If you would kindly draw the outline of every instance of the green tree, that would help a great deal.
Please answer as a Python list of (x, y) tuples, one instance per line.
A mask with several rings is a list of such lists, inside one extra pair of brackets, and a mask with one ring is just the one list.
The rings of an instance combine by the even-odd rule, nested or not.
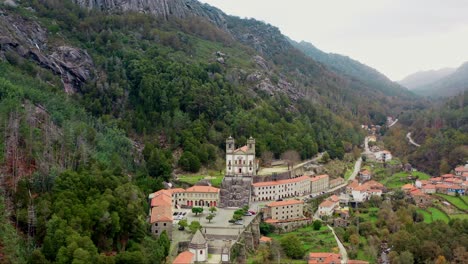
[(193, 213), (197, 216), (200, 212), (200, 214), (203, 213), (204, 209), (203, 207), (192, 207), (192, 213)]
[(191, 233), (195, 234), (197, 230), (201, 230), (202, 226), (201, 225), (198, 221), (192, 221), (189, 226), (189, 231), (190, 229)]
[(190, 152), (188, 151), (184, 151), (184, 152), (180, 158), (178, 163), (181, 168), (186, 171), (194, 172), (198, 172), (199, 168), (200, 170), (201, 164), (199, 158)]
[(304, 256), (305, 252), (305, 251), (300, 240), (296, 235), (292, 234), (287, 234), (289, 235), (284, 236), (280, 241), (282, 247), (287, 256), (288, 256), (294, 259), (300, 259)]
[(319, 220), (315, 220), (313, 223), (313, 229), (316, 230), (320, 230), (321, 226), (322, 226), (322, 222)]
[(210, 213), (214, 214), (217, 210), (217, 208), (213, 206), (209, 208)]
[(207, 216), (206, 215), (206, 219), (210, 222), (208, 223), (211, 223), (211, 221), (215, 216), (215, 215), (211, 213)]
[(179, 226), (184, 228), (185, 229), (188, 225), (187, 220), (185, 219), (183, 219), (179, 221), (178, 224)]

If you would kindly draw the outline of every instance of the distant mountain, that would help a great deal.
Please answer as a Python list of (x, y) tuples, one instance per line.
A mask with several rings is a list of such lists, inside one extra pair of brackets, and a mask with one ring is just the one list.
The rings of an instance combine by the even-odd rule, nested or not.
[(436, 81), (431, 83), (414, 89), (413, 91), (418, 94), (434, 97), (445, 97), (457, 95), (461, 92), (468, 90), (468, 62), (466, 62), (458, 68), (452, 73)]
[(456, 68), (441, 68), (443, 69), (424, 71), (420, 71), (412, 74), (406, 77), (397, 83), (402, 85), (411, 90), (416, 90), (435, 82), (455, 72)]
[(298, 42), (291, 40), (289, 41), (298, 49), (313, 59), (323, 64), (338, 74), (348, 76), (356, 80), (369, 87), (380, 90), (382, 92), (387, 95), (393, 96), (398, 95), (400, 96), (411, 95), (409, 91), (397, 83), (393, 82), (384, 75), (376, 70), (360, 62), (343, 55), (331, 53), (325, 53), (310, 43), (304, 41)]

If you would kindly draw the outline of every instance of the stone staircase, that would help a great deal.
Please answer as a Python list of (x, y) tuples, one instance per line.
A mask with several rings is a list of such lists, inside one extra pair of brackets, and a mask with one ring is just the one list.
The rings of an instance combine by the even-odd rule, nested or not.
[(220, 208), (227, 207), (241, 207), (245, 205), (249, 205), (251, 192), (252, 177), (248, 176), (232, 176), (226, 175), (223, 180), (221, 185), (220, 196)]

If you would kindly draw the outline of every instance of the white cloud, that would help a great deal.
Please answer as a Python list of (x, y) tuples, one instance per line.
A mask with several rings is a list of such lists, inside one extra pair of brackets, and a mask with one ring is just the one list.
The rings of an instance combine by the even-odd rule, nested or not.
[(252, 17), (266, 22), (278, 27), (284, 34), (296, 40), (304, 40), (310, 42), (325, 51), (347, 55), (379, 70), (394, 80), (398, 80), (416, 71), (446, 67), (456, 67), (468, 59), (468, 1), (460, 0), (342, 0), (292, 0), (286, 1), (268, 0), (201, 0), (221, 9), (228, 14), (244, 17)]

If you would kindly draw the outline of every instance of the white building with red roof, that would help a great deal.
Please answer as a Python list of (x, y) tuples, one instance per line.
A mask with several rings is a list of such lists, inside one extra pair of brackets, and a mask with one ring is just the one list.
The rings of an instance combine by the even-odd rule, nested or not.
[(275, 225), (277, 228), (280, 227), (287, 231), (290, 231), (301, 226), (311, 223), (311, 219), (304, 216), (303, 212), (304, 206), (304, 201), (292, 199), (293, 200), (276, 201), (268, 204), (262, 210), (266, 224), (267, 223)]
[(252, 184), (252, 202), (261, 201), (270, 201), (284, 198), (302, 196), (310, 193), (311, 184), (310, 183), (310, 176), (300, 176), (300, 177), (289, 179), (275, 181), (259, 182)]

